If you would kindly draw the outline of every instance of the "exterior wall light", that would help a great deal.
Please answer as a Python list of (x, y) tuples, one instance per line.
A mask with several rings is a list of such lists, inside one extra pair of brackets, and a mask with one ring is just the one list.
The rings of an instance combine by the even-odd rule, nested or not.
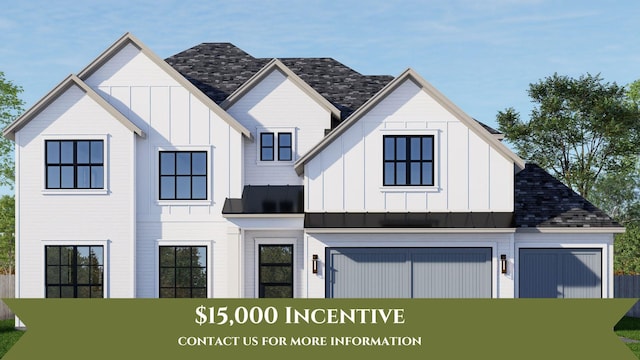
[(317, 274), (318, 272), (318, 256), (317, 254), (313, 254), (312, 257), (312, 270), (313, 274)]
[(505, 254), (501, 254), (500, 256), (501, 272), (502, 274), (506, 274), (507, 272), (507, 261), (506, 256)]

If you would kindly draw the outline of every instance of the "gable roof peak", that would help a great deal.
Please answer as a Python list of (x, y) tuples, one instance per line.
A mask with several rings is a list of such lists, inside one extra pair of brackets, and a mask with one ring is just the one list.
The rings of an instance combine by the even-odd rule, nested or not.
[(10, 140), (15, 140), (15, 133), (25, 126), (25, 125), (39, 114), (71, 87), (76, 86), (112, 116), (130, 130), (141, 137), (145, 137), (145, 133), (125, 116), (103, 98), (76, 75), (72, 74), (67, 77), (34, 105), (3, 130), (3, 135)]
[(324, 107), (331, 112), (332, 116), (338, 118), (340, 117), (340, 111), (330, 102), (296, 74), (277, 58), (273, 58), (259, 71), (224, 100), (221, 105), (224, 109), (228, 109), (236, 102), (274, 71), (280, 71), (285, 77), (289, 79), (304, 92), (320, 105)]
[(329, 144), (343, 133), (352, 125), (364, 116), (384, 99), (408, 80), (412, 81), (455, 117), (501, 154), (512, 161), (518, 170), (525, 168), (524, 161), (520, 158), (497, 139), (487, 130), (463, 111), (414, 70), (409, 67), (368, 100), (303, 156), (295, 162), (294, 166), (297, 173), (301, 175), (304, 171), (304, 165), (314, 157)]
[(132, 34), (127, 32), (100, 55), (79, 73), (78, 77), (84, 80), (90, 77), (96, 71), (115, 56), (121, 50), (125, 47), (130, 44), (134, 46), (150, 60), (178, 83), (186, 89), (233, 128), (247, 137), (251, 139), (251, 132), (247, 129), (223, 109), (200, 89), (196, 86), (165, 61), (159, 57), (149, 48)]

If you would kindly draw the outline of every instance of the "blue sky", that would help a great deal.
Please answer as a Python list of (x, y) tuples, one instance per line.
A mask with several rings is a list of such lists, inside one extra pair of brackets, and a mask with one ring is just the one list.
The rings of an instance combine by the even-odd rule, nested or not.
[(130, 31), (160, 56), (164, 58), (202, 42), (232, 42), (255, 57), (332, 57), (364, 74), (398, 75), (408, 67), (412, 67), (471, 116), (494, 126), (496, 112), (512, 105), (526, 118), (531, 108), (526, 91), (528, 85), (554, 73), (573, 76), (599, 73), (607, 81), (627, 84), (640, 78), (640, 1), (462, 0), (425, 1), (351, 0), (330, 1), (308, 0), (182, 1), (166, 0), (55, 1), (25, 0), (5, 5), (0, 15), (0, 69), (6, 77), (24, 88), (23, 98), (28, 106), (32, 105), (69, 74), (78, 72), (123, 34)]

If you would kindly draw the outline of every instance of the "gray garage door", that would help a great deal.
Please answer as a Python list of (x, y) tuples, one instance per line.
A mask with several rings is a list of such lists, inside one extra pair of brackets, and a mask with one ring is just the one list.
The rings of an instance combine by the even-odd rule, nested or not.
[(327, 272), (326, 295), (331, 298), (490, 298), (492, 285), (491, 276), (491, 248), (328, 248), (327, 253)]
[(520, 249), (519, 296), (523, 298), (598, 298), (602, 297), (601, 275), (602, 263), (601, 249)]

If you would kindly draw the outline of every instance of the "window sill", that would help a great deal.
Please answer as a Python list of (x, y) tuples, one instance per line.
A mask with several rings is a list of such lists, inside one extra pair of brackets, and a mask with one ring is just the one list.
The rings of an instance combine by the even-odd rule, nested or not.
[(281, 161), (276, 160), (272, 161), (257, 161), (256, 164), (258, 166), (292, 166), (294, 163), (294, 161)]
[(381, 192), (428, 192), (433, 193), (442, 191), (438, 186), (433, 185), (431, 186), (381, 186), (380, 189)]
[(108, 195), (110, 190), (106, 189), (44, 189), (40, 192), (44, 195)]
[(214, 203), (210, 200), (156, 200), (156, 204), (160, 206), (210, 206)]

